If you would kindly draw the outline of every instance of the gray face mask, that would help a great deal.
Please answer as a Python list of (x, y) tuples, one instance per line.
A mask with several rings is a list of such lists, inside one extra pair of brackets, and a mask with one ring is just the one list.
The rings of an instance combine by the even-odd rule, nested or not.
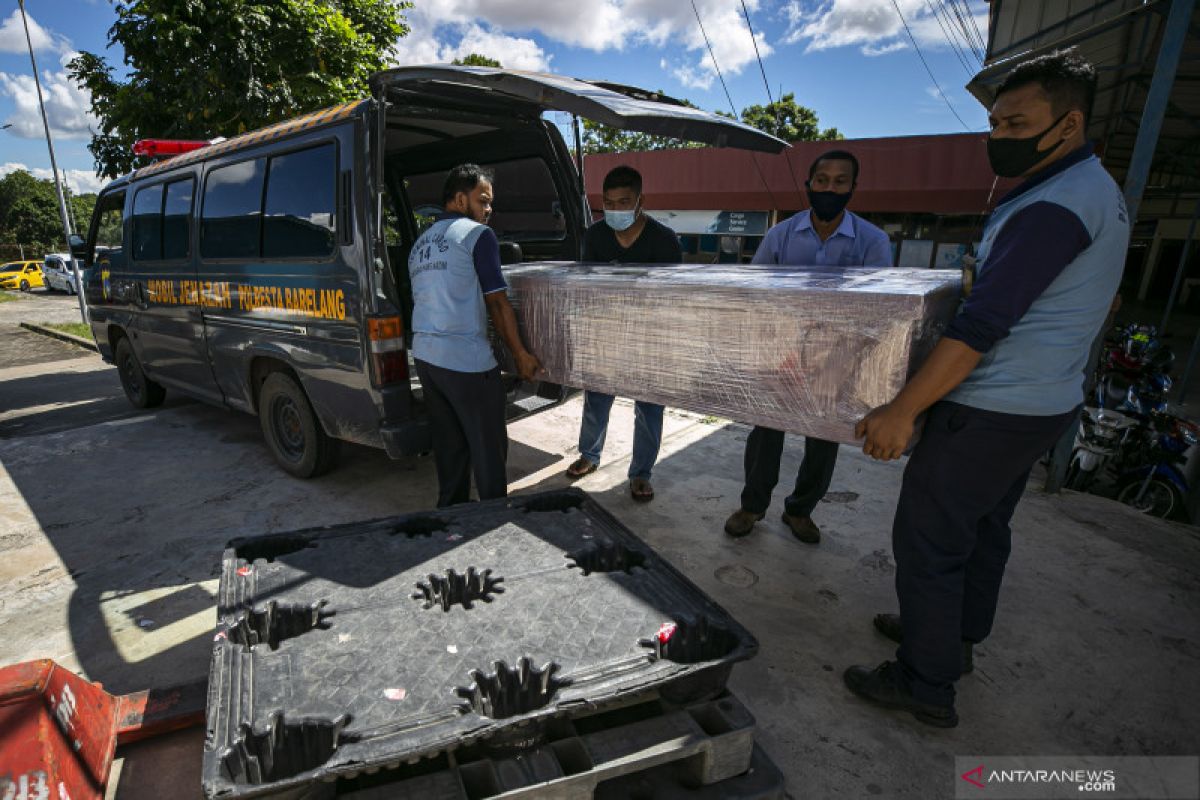
[(638, 211), (636, 208), (628, 211), (620, 211), (604, 210), (605, 221), (609, 227), (618, 232), (627, 230), (635, 223)]

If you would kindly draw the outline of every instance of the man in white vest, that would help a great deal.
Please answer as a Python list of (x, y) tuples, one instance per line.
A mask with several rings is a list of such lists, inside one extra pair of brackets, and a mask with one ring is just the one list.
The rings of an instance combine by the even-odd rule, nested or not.
[(989, 115), (988, 157), (995, 173), (1024, 181), (1000, 201), (985, 228), (972, 292), (923, 366), (891, 402), (871, 412), (856, 428), (866, 454), (883, 461), (898, 458), (912, 437), (916, 418), (928, 409), (922, 435), (907, 464), (892, 528), (899, 614), (880, 614), (873, 621), (878, 632), (900, 643), (895, 659), (876, 667), (850, 666), (843, 678), (852, 692), (876, 705), (908, 711), (921, 721), (939, 727), (956, 726), (955, 682), (973, 669), (973, 647), (990, 634), (1011, 543), (1010, 522), (1033, 465), (1073, 421), (1083, 398), (1084, 371), (1091, 344), (1105, 321), (1123, 272), (1131, 225), (1122, 195), (1084, 135), (1095, 90), (1095, 70), (1071, 51), (1043, 56), (1016, 66), (999, 89)]
[(439, 483), (438, 508), (469, 501), (472, 473), (480, 500), (506, 497), (507, 438), (505, 412), (506, 397), (499, 370), (487, 334), (488, 317), (513, 356), (519, 375), (529, 381), (542, 369), (538, 361), (523, 345), (501, 271), (498, 239), (487, 225), (494, 193), (490, 173), (473, 164), (463, 164), (449, 171), (443, 189), (444, 211), (414, 244), (408, 265), (413, 297), (413, 354), (430, 422)]

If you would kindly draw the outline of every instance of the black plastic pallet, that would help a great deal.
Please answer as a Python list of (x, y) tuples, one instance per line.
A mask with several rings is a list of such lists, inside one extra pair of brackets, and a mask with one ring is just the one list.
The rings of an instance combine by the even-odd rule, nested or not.
[(675, 703), (694, 702), (722, 691), (733, 664), (756, 654), (757, 641), (719, 606), (585, 494), (573, 488), (362, 523), (235, 540), (225, 551), (219, 598), (220, 622), (212, 656), (203, 780), (208, 797), (254, 797), (437, 755), (483, 740), (520, 747), (534, 742), (547, 723), (651, 694)]
[(779, 796), (783, 786), (783, 777), (754, 743), (754, 719), (731, 695), (681, 708), (655, 701), (575, 719), (561, 719), (547, 731), (541, 744), (513, 753), (493, 753), (486, 746), (456, 750), (435, 763), (409, 766), (327, 786), (305, 796), (305, 800), (332, 797), (372, 800), (419, 798), (433, 800), (525, 800), (654, 797), (770, 798)]

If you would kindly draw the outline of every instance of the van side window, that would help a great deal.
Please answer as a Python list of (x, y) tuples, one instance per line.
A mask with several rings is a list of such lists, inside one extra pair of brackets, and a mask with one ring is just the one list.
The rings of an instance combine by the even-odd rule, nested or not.
[(200, 253), (205, 258), (258, 258), (260, 251), (262, 192), (266, 170), (265, 159), (260, 158), (214, 169), (208, 174), (204, 190), (200, 243)]
[(194, 183), (192, 178), (170, 183), (166, 186), (163, 210), (162, 245), (162, 258), (167, 260), (176, 259), (186, 259), (190, 252), (190, 224)]
[(162, 184), (143, 188), (135, 193), (133, 206), (132, 255), (133, 260), (157, 260), (162, 257), (161, 214), (163, 191)]
[(333, 142), (320, 146), (272, 157), (269, 164), (265, 202), (262, 254), (264, 258), (308, 258), (328, 256), (332, 252), (335, 237), (336, 151)]
[(94, 220), (94, 237), (92, 257), (88, 262), (106, 268), (120, 269), (124, 267), (123, 247), (125, 191), (104, 194), (98, 199)]

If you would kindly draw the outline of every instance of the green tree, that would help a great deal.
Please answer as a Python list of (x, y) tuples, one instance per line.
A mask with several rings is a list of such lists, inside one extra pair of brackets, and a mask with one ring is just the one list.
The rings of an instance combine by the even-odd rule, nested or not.
[(741, 114), (741, 122), (788, 142), (803, 141), (836, 140), (845, 138), (836, 128), (820, 129), (816, 112), (809, 108), (796, 103), (794, 93), (789, 92), (773, 103), (752, 105), (744, 109)]
[(108, 33), (109, 44), (121, 47), (129, 76), (121, 81), (104, 57), (83, 51), (67, 65), (73, 81), (91, 92), (93, 112), (101, 123), (89, 146), (101, 174), (113, 178), (136, 167), (130, 145), (142, 137), (206, 139), (233, 135), (365, 95), (370, 74), (385, 67), (398, 39), (408, 33), (403, 12), (412, 5), (406, 0), (116, 0), (116, 21)]
[(475, 53), (472, 53), (463, 58), (457, 58), (452, 61), (452, 64), (462, 66), (471, 66), (501, 68), (502, 66), (501, 62), (487, 56)]
[(17, 170), (0, 179), (0, 243), (23, 246), (27, 258), (39, 258), (47, 252), (61, 250), (63, 246), (63, 231), (53, 182), (49, 179), (39, 180), (24, 170)]

